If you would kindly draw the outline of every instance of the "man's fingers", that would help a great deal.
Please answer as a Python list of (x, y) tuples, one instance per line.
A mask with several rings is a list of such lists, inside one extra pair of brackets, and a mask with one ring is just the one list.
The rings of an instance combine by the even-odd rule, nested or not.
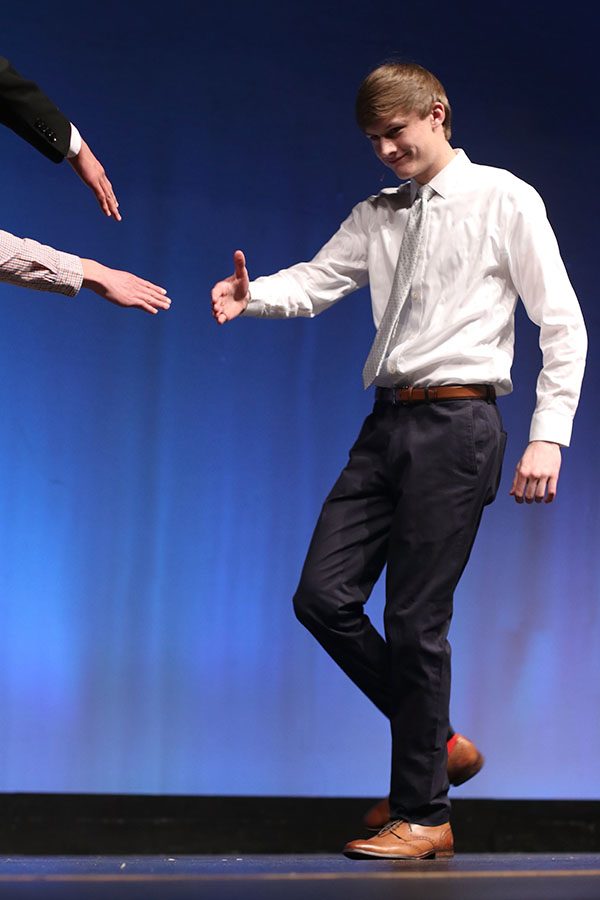
[(117, 221), (122, 221), (122, 217), (119, 210), (119, 204), (114, 194), (104, 194), (103, 202), (101, 204), (107, 216), (112, 217)]
[(226, 323), (230, 319), (225, 311), (224, 305), (219, 301), (214, 301), (212, 305), (212, 314), (217, 323), (221, 325)]
[(212, 302), (212, 314), (218, 324), (224, 324), (228, 321), (228, 317), (224, 309), (224, 304), (219, 300), (217, 300)]
[(122, 217), (119, 211), (119, 204), (111, 185), (106, 178), (104, 183), (97, 185), (94, 190), (101, 208), (107, 217), (112, 217), (117, 221), (121, 221)]
[(545, 503), (552, 502), (556, 493), (557, 478), (549, 477), (540, 477), (537, 481), (534, 498), (536, 503), (547, 502)]
[(108, 211), (108, 215), (112, 215), (117, 221), (121, 221), (122, 219), (119, 209), (119, 203), (111, 183), (105, 175), (102, 178), (106, 204)]
[(119, 210), (119, 206), (118, 202), (115, 197), (111, 198), (113, 199), (109, 198), (109, 209), (113, 217), (116, 221), (121, 222), (122, 220), (122, 216)]
[(525, 475), (517, 470), (510, 493), (518, 503), (527, 503), (540, 502), (544, 497), (546, 482), (546, 478), (540, 478)]
[(160, 298), (153, 297), (147, 297), (141, 298), (143, 301), (151, 305), (156, 308), (164, 309), (166, 310), (170, 308), (171, 304), (171, 299), (162, 297)]
[(232, 299), (233, 291), (232, 285), (237, 275), (233, 275), (216, 284), (211, 291), (211, 296), (212, 314), (217, 323), (221, 325), (229, 321), (229, 317), (225, 311), (225, 305), (227, 301)]
[(104, 214), (109, 217), (111, 216), (111, 208), (108, 193), (100, 183), (91, 185), (91, 186), (94, 193)]
[(130, 275), (124, 279), (120, 286), (116, 285), (115, 300), (125, 305), (136, 306), (150, 312), (156, 312), (160, 309), (167, 310), (171, 307), (171, 300), (167, 295), (166, 290), (161, 287), (136, 276)]
[(523, 495), (527, 484), (527, 479), (517, 471), (514, 477), (510, 492), (510, 495), (514, 497), (517, 503), (523, 503), (524, 501)]
[(166, 291), (162, 288), (157, 287), (143, 282), (140, 287), (137, 296), (143, 303), (164, 309), (168, 309), (171, 304), (171, 299), (166, 295)]
[(557, 487), (558, 477), (552, 477), (548, 480), (546, 492), (545, 503), (551, 503), (554, 499), (556, 495), (557, 491)]
[(164, 296), (167, 294), (167, 290), (163, 287), (135, 276), (139, 284), (145, 288), (150, 290), (156, 293)]
[(245, 255), (241, 250), (237, 250), (234, 254), (234, 267), (235, 277), (239, 278), (243, 278), (245, 274), (246, 264)]
[(544, 491), (546, 478), (539, 478), (535, 476), (529, 476), (527, 480), (524, 496), (526, 502), (530, 504), (535, 500), (537, 501), (540, 488)]
[(538, 478), (532, 477), (526, 477), (517, 473), (515, 477), (509, 494), (514, 497), (517, 503), (549, 503), (553, 501), (556, 495), (557, 489), (557, 477), (542, 477)]
[(167, 297), (167, 290), (161, 286), (154, 284), (136, 276), (131, 275), (128, 287), (133, 291), (135, 291), (140, 295), (151, 297), (155, 297), (159, 299), (163, 299)]

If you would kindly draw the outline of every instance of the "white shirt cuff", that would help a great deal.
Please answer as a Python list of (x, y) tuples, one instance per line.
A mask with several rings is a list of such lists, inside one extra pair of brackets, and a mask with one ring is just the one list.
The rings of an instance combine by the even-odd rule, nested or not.
[(544, 410), (535, 413), (532, 419), (529, 440), (534, 441), (538, 440), (556, 443), (564, 447), (568, 447), (570, 443), (573, 421), (571, 417), (548, 410)]
[(80, 134), (75, 125), (71, 122), (71, 132), (70, 145), (67, 154), (67, 158), (72, 158), (78, 155), (81, 149), (82, 139)]

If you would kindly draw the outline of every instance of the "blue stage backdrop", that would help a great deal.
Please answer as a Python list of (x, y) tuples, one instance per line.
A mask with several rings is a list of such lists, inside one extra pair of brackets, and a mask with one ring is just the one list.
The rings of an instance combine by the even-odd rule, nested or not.
[[(230, 273), (232, 250), (245, 248), (252, 275), (264, 274), (313, 255), (357, 201), (393, 182), (353, 123), (353, 95), (366, 70), (396, 52), (434, 69), (448, 89), (455, 110), (454, 141), (476, 161), (509, 168), (541, 191), (589, 325), (592, 351), (572, 448), (565, 453), (559, 496), (553, 507), (518, 507), (508, 496), (512, 470), (526, 442), (540, 358), (535, 328), (519, 315), (514, 394), (501, 403), (510, 437), (502, 489), (488, 512), (457, 598), (453, 630), (453, 722), (482, 746), (488, 766), (461, 794), (500, 797), (600, 797), (600, 623), (597, 464), (598, 217), (595, 28), (586, 4), (570, 4), (568, 18), (553, 19), (545, 3), (310, 3), (62, 2), (31, 1), (4, 12), (0, 52), (41, 84), (78, 126), (106, 167), (121, 200), (124, 222), (105, 221), (66, 163), (55, 167), (5, 129), (0, 134), (2, 228), (144, 275), (170, 288), (172, 311), (156, 318), (112, 307), (88, 292), (72, 300), (1, 285), (0, 562), (0, 790), (233, 794), (378, 795), (387, 791), (389, 744), (388, 727), (294, 619), (290, 604), (314, 521), (371, 401), (361, 389), (360, 371), (373, 334), (368, 292), (361, 291), (314, 321), (239, 322), (219, 330), (210, 319), (208, 293), (215, 280)], [(370, 604), (380, 622), (383, 596), (378, 588)]]

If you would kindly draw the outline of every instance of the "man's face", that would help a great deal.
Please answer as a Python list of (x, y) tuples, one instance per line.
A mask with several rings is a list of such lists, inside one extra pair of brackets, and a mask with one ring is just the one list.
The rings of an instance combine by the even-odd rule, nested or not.
[(427, 183), (440, 171), (453, 156), (453, 152), (445, 138), (443, 130), (443, 106), (435, 103), (432, 112), (424, 118), (420, 118), (416, 112), (406, 113), (398, 111), (388, 118), (376, 121), (366, 132), (377, 157), (401, 179), (415, 179), (420, 183)]

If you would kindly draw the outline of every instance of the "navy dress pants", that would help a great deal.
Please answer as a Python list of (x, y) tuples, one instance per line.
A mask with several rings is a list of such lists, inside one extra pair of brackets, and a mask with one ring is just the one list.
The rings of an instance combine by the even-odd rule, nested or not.
[[(462, 399), (401, 405), (377, 400), (350, 452), (349, 460), (325, 502), (310, 545), (294, 601), (296, 614), (341, 668), (390, 720), (392, 741), (390, 802), (392, 817), (424, 825), (442, 825), (449, 817), (446, 741), (449, 727), (450, 649), (447, 638), (453, 609), (453, 594), (469, 556), (484, 506), (493, 500), (498, 486), (506, 438), (495, 402)], [(385, 638), (375, 629), (363, 608), (385, 566), (386, 570)]]

